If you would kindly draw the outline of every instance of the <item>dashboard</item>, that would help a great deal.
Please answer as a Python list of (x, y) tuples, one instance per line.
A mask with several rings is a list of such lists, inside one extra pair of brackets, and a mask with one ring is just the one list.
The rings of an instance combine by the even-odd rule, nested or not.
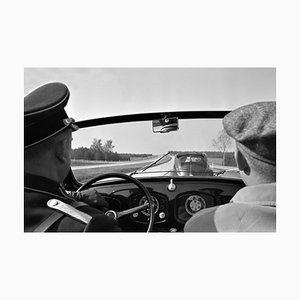
[[(153, 232), (179, 232), (183, 231), (185, 223), (196, 213), (203, 209), (228, 203), (238, 190), (245, 186), (241, 179), (216, 177), (156, 177), (149, 178), (139, 178), (139, 180), (149, 191), (155, 205), (155, 220)], [(139, 188), (132, 183), (127, 182), (123, 180), (116, 179), (102, 182), (98, 182), (92, 186), (98, 190), (109, 204), (111, 210), (121, 211), (147, 203), (145, 195), (141, 192)], [(118, 219), (119, 226), (126, 232), (142, 232), (146, 230), (149, 219), (149, 210), (147, 209), (142, 211), (136, 212)]]

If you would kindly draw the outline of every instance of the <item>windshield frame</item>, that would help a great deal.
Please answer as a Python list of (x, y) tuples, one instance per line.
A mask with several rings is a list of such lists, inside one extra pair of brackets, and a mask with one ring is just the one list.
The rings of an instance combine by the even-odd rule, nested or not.
[[(182, 120), (203, 119), (217, 119), (222, 120), (226, 114), (230, 113), (230, 110), (212, 110), (208, 111), (167, 111), (163, 112), (143, 113), (105, 117), (98, 118), (92, 119), (88, 119), (76, 122), (75, 123), (79, 128), (83, 128), (94, 127), (104, 125), (135, 122), (150, 121), (161, 118), (168, 118), (175, 117)], [(156, 161), (159, 161), (171, 153), (165, 153), (155, 161), (145, 166), (132, 171), (128, 174), (132, 176), (136, 175), (139, 177), (143, 174), (149, 173), (145, 170), (154, 165), (155, 165)], [(227, 172), (227, 170), (221, 169), (213, 170), (213, 177), (222, 175)], [(172, 171), (168, 170), (165, 176), (172, 176)], [(151, 174), (155, 177), (155, 172), (152, 171)]]
[(76, 125), (80, 128), (85, 128), (103, 125), (123, 123), (142, 121), (151, 121), (153, 120), (167, 117), (168, 118), (173, 118), (177, 117), (179, 119), (220, 119), (225, 118), (223, 117), (231, 111), (229, 110), (218, 110), (214, 111), (213, 110), (209, 111), (171, 111), (147, 113), (143, 113), (124, 115), (113, 116), (82, 120), (74, 123)]

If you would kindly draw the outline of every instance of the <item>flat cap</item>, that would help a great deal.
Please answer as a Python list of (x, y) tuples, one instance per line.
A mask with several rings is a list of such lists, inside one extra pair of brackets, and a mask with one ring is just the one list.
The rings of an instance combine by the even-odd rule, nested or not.
[(259, 102), (243, 106), (231, 112), (224, 117), (223, 122), (224, 128), (228, 135), (235, 139), (239, 148), (244, 151), (253, 158), (272, 165), (276, 165), (276, 102), (271, 101), (269, 102)]
[(79, 128), (74, 124), (75, 120), (73, 118), (69, 118), (64, 109), (69, 99), (70, 93), (68, 88), (64, 83), (52, 82), (39, 87), (24, 97), (24, 145), (25, 149), (38, 144), (48, 139), (69, 127), (75, 130)]

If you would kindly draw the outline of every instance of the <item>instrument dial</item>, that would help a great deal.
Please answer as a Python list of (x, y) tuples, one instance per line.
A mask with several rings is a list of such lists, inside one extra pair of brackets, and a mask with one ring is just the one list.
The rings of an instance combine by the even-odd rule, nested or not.
[(191, 195), (186, 199), (185, 206), (186, 211), (191, 215), (193, 215), (202, 209), (206, 208), (206, 203), (204, 199), (201, 196), (197, 195)]
[[(153, 196), (151, 196), (152, 199), (154, 203), (154, 208), (155, 214), (156, 214), (159, 208), (159, 203), (157, 199)], [(146, 197), (147, 196), (144, 196), (140, 199), (139, 204), (140, 205), (142, 205), (148, 203), (148, 201)], [(147, 209), (142, 211), (141, 210), (142, 214), (143, 214), (147, 216), (150, 216), (150, 209)]]

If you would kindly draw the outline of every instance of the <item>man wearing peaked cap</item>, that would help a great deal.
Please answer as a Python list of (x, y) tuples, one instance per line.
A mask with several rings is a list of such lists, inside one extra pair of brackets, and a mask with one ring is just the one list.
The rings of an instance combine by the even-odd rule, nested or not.
[(250, 231), (265, 232), (276, 231), (276, 102), (258, 102), (241, 107), (231, 112), (224, 117), (223, 122), (224, 128), (228, 135), (234, 139), (236, 143), (235, 157), (240, 174), (246, 186), (237, 192), (228, 204), (216, 207), (205, 209), (196, 214), (185, 224), (185, 232), (208, 231)]
[(25, 149), (29, 148), (42, 142), (70, 127), (73, 131), (79, 129), (74, 124), (74, 119), (68, 117), (64, 109), (69, 99), (70, 94), (67, 86), (61, 83), (49, 83), (35, 90), (25, 97), (24, 102), (24, 125)]
[[(29, 93), (24, 99), (24, 167), (25, 171), (24, 180), (24, 188), (25, 192), (24, 203), (24, 231), (31, 231), (42, 232), (49, 231), (56, 232), (65, 231), (70, 232), (75, 231), (95, 231), (120, 231), (120, 229), (115, 221), (105, 215), (99, 208), (107, 206), (106, 202), (96, 190), (90, 190), (79, 193), (68, 193), (63, 186), (63, 182), (70, 170), (71, 160), (70, 154), (71, 150), (72, 132), (78, 129), (73, 118), (69, 118), (64, 109), (69, 99), (70, 95), (69, 88), (64, 84), (55, 82), (46, 84)], [(66, 214), (55, 212), (47, 206), (47, 201), (54, 198), (60, 200), (91, 216), (92, 225), (85, 226), (80, 222), (71, 218)], [(94, 207), (89, 206), (87, 203), (93, 203)]]

